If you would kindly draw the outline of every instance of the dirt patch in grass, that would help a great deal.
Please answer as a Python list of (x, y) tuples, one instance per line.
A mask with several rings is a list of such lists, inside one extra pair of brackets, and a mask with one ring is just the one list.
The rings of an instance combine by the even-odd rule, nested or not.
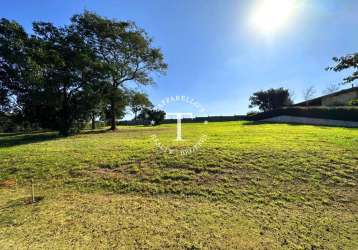
[(15, 187), (17, 183), (16, 179), (9, 179), (1, 181), (0, 182), (0, 187), (5, 188), (10, 188)]
[(117, 174), (117, 170), (113, 169), (104, 168), (100, 168), (93, 171), (93, 172), (100, 175), (115, 175)]

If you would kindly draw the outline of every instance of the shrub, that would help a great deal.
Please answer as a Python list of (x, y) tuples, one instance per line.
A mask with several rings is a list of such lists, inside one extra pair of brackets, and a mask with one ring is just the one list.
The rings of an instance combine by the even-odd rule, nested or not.
[(139, 113), (138, 119), (142, 120), (145, 124), (148, 124), (149, 121), (150, 125), (152, 121), (153, 122), (155, 123), (151, 125), (158, 125), (162, 123), (163, 123), (166, 114), (165, 112), (161, 110), (152, 109), (144, 108), (140, 114)]
[(0, 114), (0, 132), (11, 133), (20, 131), (23, 128), (17, 124), (14, 120), (15, 120), (14, 117), (2, 114)]
[(354, 99), (350, 101), (349, 101), (348, 105), (351, 106), (358, 106), (358, 99)]
[(307, 117), (311, 118), (330, 119), (335, 120), (354, 121), (358, 121), (358, 108), (354, 107), (345, 107), (291, 107), (274, 110), (260, 113), (256, 115), (249, 117), (251, 121), (252, 120), (260, 120), (283, 115), (290, 116)]
[(254, 111), (249, 111), (249, 113), (248, 111), (246, 115), (249, 117), (253, 116), (258, 114), (260, 112)]

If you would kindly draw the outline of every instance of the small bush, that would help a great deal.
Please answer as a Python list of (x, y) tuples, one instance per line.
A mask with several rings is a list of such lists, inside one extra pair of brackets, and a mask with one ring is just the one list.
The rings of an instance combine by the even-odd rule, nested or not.
[(358, 106), (358, 99), (354, 99), (350, 101), (349, 101), (348, 105), (351, 106)]
[(246, 113), (248, 114), (247, 115), (248, 117), (253, 116), (258, 114), (260, 112), (254, 111), (250, 111)]
[(17, 132), (21, 131), (22, 128), (14, 121), (13, 117), (5, 115), (0, 114), (0, 132), (11, 133)]

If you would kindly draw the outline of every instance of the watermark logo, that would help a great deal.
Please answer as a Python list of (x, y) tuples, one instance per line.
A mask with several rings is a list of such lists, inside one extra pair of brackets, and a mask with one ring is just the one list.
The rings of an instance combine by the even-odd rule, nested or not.
[[(178, 146), (175, 142), (170, 145), (164, 145), (160, 139), (157, 134), (152, 134), (151, 138), (158, 149), (169, 154), (173, 154), (188, 155), (198, 151), (207, 139), (207, 134), (201, 134), (198, 140), (195, 141), (195, 143), (189, 146), (181, 147), (176, 147)], [(172, 96), (164, 98), (158, 105), (154, 106), (157, 109), (163, 110), (166, 106), (172, 103), (179, 103), (189, 105), (196, 110), (197, 113), (201, 113), (205, 112), (205, 108), (196, 100), (187, 96)], [(178, 142), (187, 140), (182, 136), (182, 123), (183, 119), (194, 119), (194, 116), (192, 112), (170, 112), (166, 114), (166, 118), (176, 119), (176, 136), (174, 141)], [(209, 124), (206, 120), (203, 126)]]
[(177, 141), (181, 141), (182, 139), (182, 124), (181, 122), (183, 117), (187, 116), (191, 118), (194, 118), (192, 113), (167, 113), (168, 118), (169, 117), (172, 116), (176, 117), (177, 121), (176, 139)]

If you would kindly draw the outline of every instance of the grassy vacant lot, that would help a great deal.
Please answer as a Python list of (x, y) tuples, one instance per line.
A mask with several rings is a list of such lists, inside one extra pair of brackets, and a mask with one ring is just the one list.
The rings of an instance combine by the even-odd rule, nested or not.
[[(358, 129), (274, 124), (257, 124), (241, 122), (225, 122), (227, 123), (183, 124), (184, 142), (175, 142), (175, 125), (163, 125), (156, 127), (121, 127), (118, 132), (93, 131), (66, 138), (59, 138), (53, 133), (0, 135), (0, 249), (15, 248), (136, 248), (225, 249), (229, 248), (248, 249), (273, 249), (277, 248), (308, 249), (358, 249)], [(154, 133), (162, 144), (180, 149), (192, 145), (205, 133), (207, 139), (198, 152), (187, 156), (163, 154), (156, 149), (151, 137)], [(42, 200), (35, 204), (25, 204), (31, 193), (31, 177), (35, 182), (35, 192)]]

